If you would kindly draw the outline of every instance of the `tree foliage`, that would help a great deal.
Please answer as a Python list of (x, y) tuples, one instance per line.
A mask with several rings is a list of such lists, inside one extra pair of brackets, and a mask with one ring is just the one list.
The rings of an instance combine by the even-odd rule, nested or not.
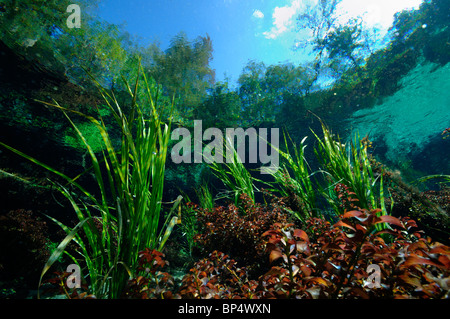
[(288, 107), (293, 107), (292, 102), (297, 99), (293, 97), (303, 98), (308, 91), (313, 76), (310, 70), (302, 66), (295, 66), (291, 63), (272, 65), (267, 66), (261, 62), (249, 61), (238, 80), (239, 85), (238, 90), (242, 105), (242, 113), (246, 115), (247, 120), (243, 122), (249, 125), (253, 125), (264, 122), (270, 121), (274, 121), (279, 114)]
[(242, 117), (241, 112), (242, 105), (238, 94), (230, 88), (228, 82), (224, 81), (225, 82), (217, 82), (212, 88), (208, 89), (208, 93), (206, 99), (194, 110), (193, 115), (194, 119), (202, 120), (205, 127), (210, 127), (225, 128), (230, 126), (230, 124), (239, 122)]
[(190, 41), (185, 34), (181, 32), (173, 38), (168, 49), (164, 51), (155, 42), (144, 48), (119, 25), (111, 24), (95, 16), (94, 10), (99, 1), (79, 1), (82, 23), (80, 28), (68, 28), (66, 21), (70, 14), (66, 12), (67, 6), (72, 3), (68, 0), (58, 1), (25, 0), (21, 1), (9, 0), (3, 2), (0, 23), (3, 31), (0, 40), (30, 61), (36, 62), (63, 77), (67, 77), (70, 81), (87, 89), (95, 88), (87, 73), (94, 77), (104, 88), (112, 88), (118, 91), (126, 91), (121, 78), (133, 79), (136, 75), (137, 60), (141, 59), (145, 72), (156, 80), (163, 88), (163, 94), (171, 100), (175, 96), (178, 101), (179, 109), (174, 112), (180, 116), (191, 117), (193, 111), (205, 98), (207, 89), (214, 83), (214, 72), (209, 65), (212, 58), (212, 40), (207, 36)]
[(191, 42), (185, 33), (181, 32), (173, 38), (168, 49), (164, 51), (154, 47), (150, 48), (152, 52), (152, 65), (149, 69), (150, 73), (158, 83), (163, 86), (165, 94), (169, 96), (177, 96), (181, 114), (186, 117), (192, 117), (195, 108), (203, 102), (206, 90), (214, 84), (214, 72), (209, 65), (212, 58), (212, 41), (208, 35), (205, 37), (199, 37)]
[[(269, 65), (256, 61), (249, 61), (242, 71), (235, 86), (227, 81), (215, 82), (215, 73), (210, 64), (213, 57), (213, 41), (207, 34), (190, 40), (184, 32), (175, 35), (167, 48), (162, 48), (157, 42), (143, 45), (117, 25), (107, 23), (95, 16), (94, 10), (99, 1), (79, 1), (82, 14), (82, 28), (68, 29), (66, 22), (68, 15), (66, 9), (71, 1), (4, 0), (0, 11), (1, 41), (25, 58), (69, 81), (88, 90), (93, 86), (86, 72), (96, 78), (102, 86), (113, 89), (119, 100), (127, 94), (127, 88), (122, 85), (122, 76), (132, 83), (136, 80), (138, 60), (142, 63), (143, 71), (151, 83), (159, 88), (157, 96), (163, 118), (169, 115), (163, 110), (175, 98), (177, 103), (172, 115), (174, 121), (185, 126), (191, 126), (194, 119), (202, 119), (205, 125), (217, 127), (256, 126), (269, 122), (285, 125), (297, 130), (302, 127), (306, 111), (314, 109), (327, 110), (326, 114), (344, 116), (341, 107), (369, 106), (381, 96), (393, 93), (396, 89), (398, 80), (415, 65), (420, 54), (432, 61), (444, 64), (450, 60), (448, 45), (450, 41), (450, 30), (446, 29), (448, 18), (448, 0), (435, 0), (423, 3), (419, 10), (407, 10), (397, 13), (393, 25), (389, 31), (390, 41), (387, 46), (375, 51), (372, 43), (377, 30), (367, 30), (359, 17), (342, 24), (336, 11), (342, 0), (310, 2), (297, 18), (297, 26), (310, 32), (306, 41), (296, 43), (297, 49), (310, 47), (315, 58), (309, 64), (299, 65), (288, 63)], [(146, 92), (136, 92), (137, 101), (144, 101)], [(48, 90), (42, 91), (43, 99), (55, 97)], [(324, 89), (322, 80), (334, 81)], [(28, 114), (26, 103), (18, 103), (26, 108), (23, 113)]]

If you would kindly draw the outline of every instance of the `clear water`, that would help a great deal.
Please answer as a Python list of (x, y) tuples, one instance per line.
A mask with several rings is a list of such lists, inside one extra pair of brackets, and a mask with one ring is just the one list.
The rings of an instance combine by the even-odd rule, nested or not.
[[(382, 102), (371, 108), (358, 110), (348, 119), (348, 123), (353, 129), (352, 134), (359, 132), (360, 136), (368, 135), (371, 140), (380, 142), (385, 146), (384, 155), (386, 159), (392, 163), (397, 164), (408, 160), (415, 154), (422, 152), (432, 139), (442, 139), (442, 133), (445, 128), (450, 127), (450, 63), (443, 66), (427, 61), (423, 61), (398, 82), (401, 88), (392, 95), (384, 98)], [(446, 160), (450, 157), (450, 154), (442, 154), (443, 165), (447, 166)], [(428, 154), (432, 156), (439, 156), (439, 154)]]
[[(214, 177), (211, 168), (196, 156), (202, 145), (202, 133), (209, 129), (219, 136), (229, 128), (270, 130), (270, 143), (279, 130), (280, 143), (283, 148), (283, 132), (287, 132), (297, 145), (307, 136), (305, 152), (312, 176), (320, 181), (312, 187), (319, 203), (312, 211), (324, 211), (325, 216), (335, 220), (341, 213), (335, 186), (346, 178), (328, 179), (331, 174), (319, 170), (313, 148), (318, 145), (311, 133), (311, 129), (320, 136), (321, 128), (319, 117), (345, 140), (366, 136), (372, 141), (374, 155), (391, 170), (384, 175), (386, 204), (393, 216), (417, 217), (421, 228), (448, 244), (450, 224), (448, 217), (450, 189), (433, 182), (423, 183), (417, 188), (405, 184), (427, 175), (450, 173), (450, 0), (103, 0), (0, 0), (0, 299), (34, 297), (36, 285), (50, 251), (56, 249), (64, 236), (59, 226), (41, 216), (46, 215), (68, 226), (77, 224), (73, 207), (57, 190), (53, 181), (66, 188), (76, 202), (98, 213), (99, 206), (85, 200), (87, 192), (109, 206), (95, 222), (104, 223), (102, 239), (90, 241), (106, 244), (110, 250), (118, 242), (115, 230), (126, 229), (124, 237), (139, 241), (136, 234), (148, 229), (148, 206), (163, 206), (163, 210), (155, 209), (152, 221), (159, 221), (158, 232), (164, 230), (163, 217), (181, 193), (187, 201), (200, 202), (202, 197), (209, 199), (203, 186), (207, 185), (216, 206), (233, 202), (235, 194), (224, 181), (224, 175)], [(109, 197), (111, 192), (99, 192), (95, 181), (100, 175), (92, 169), (90, 155), (77, 132), (80, 131), (103, 166), (101, 150), (105, 147), (97, 126), (79, 114), (101, 117), (115, 145), (123, 132), (116, 122), (117, 118), (98, 93), (97, 85), (114, 94), (125, 115), (130, 115), (129, 87), (121, 80), (126, 79), (133, 87), (139, 70), (145, 73), (162, 119), (172, 119), (172, 132), (179, 128), (187, 137), (192, 130), (195, 141), (170, 141), (163, 177), (153, 172), (151, 186), (144, 178), (122, 192), (127, 199), (121, 202)], [(195, 209), (183, 210), (182, 224), (174, 224), (182, 214), (172, 218), (164, 234), (176, 233), (170, 247), (175, 272), (182, 276), (190, 267), (196, 219)], [(263, 157), (278, 164), (278, 152), (267, 153), (267, 143), (258, 144), (259, 163), (245, 163), (251, 174), (259, 174), (255, 189), (240, 184), (238, 188), (255, 192), (255, 202), (264, 203), (261, 181), (274, 182), (272, 175), (259, 173)], [(141, 223), (114, 223), (115, 218), (104, 218), (106, 212), (125, 202), (144, 209)], [(146, 116), (153, 112), (143, 86), (136, 89), (135, 99)], [(188, 162), (175, 162), (170, 150), (184, 144)], [(79, 194), (73, 183), (57, 177), (56, 171), (75, 178), (84, 188)], [(54, 101), (70, 112), (76, 131), (59, 109), (47, 106)], [(161, 197), (155, 196), (151, 205), (142, 205), (144, 196), (158, 194), (156, 185), (164, 186)], [(305, 209), (296, 196), (282, 201), (295, 206), (300, 215)], [(164, 154), (151, 148), (143, 162), (159, 167), (150, 160)], [(52, 173), (25, 159), (24, 153), (53, 168)], [(247, 172), (238, 166), (232, 175), (246, 182)], [(402, 280), (428, 282), (433, 278), (413, 276)], [(104, 263), (101, 268), (107, 271), (105, 279), (117, 272)], [(196, 121), (203, 121), (200, 138), (196, 138)], [(377, 178), (369, 183), (380, 185), (380, 170), (374, 170)], [(108, 182), (123, 180), (112, 173)], [(21, 157), (11, 151), (11, 146), (23, 152)], [(333, 209), (326, 199), (335, 197)], [(118, 247), (117, 251), (129, 253), (130, 249)], [(131, 166), (137, 168), (134, 152)], [(371, 196), (375, 188), (365, 186)], [(107, 173), (115, 160), (101, 172)], [(115, 250), (101, 256), (115, 256)], [(307, 181), (308, 172), (298, 180)], [(61, 263), (60, 270), (71, 269)], [(245, 151), (255, 154), (256, 147)], [(109, 186), (105, 175), (102, 183)]]

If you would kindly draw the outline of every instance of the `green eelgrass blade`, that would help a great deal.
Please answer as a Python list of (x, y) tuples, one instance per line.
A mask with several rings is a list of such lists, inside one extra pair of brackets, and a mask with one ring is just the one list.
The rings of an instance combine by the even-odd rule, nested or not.
[[(383, 176), (381, 173), (380, 178), (380, 205), (381, 211), (380, 215), (388, 215), (385, 205), (384, 186), (383, 180)], [(388, 223), (379, 223), (375, 225), (377, 230), (378, 231), (384, 229), (390, 228), (390, 227)]]
[(224, 183), (227, 187), (234, 195), (234, 203), (237, 205), (239, 201), (239, 195), (246, 193), (254, 202), (255, 198), (254, 193), (257, 189), (254, 183), (255, 178), (251, 176), (249, 172), (245, 167), (239, 155), (228, 136), (227, 135), (226, 149), (231, 151), (232, 156), (228, 158), (227, 154), (224, 154), (223, 150), (219, 150), (220, 155), (223, 159), (223, 163), (218, 163), (213, 161), (207, 165), (213, 170), (213, 174)]
[[(137, 103), (140, 66), (134, 89), (125, 83), (132, 98), (130, 115), (126, 118), (113, 93), (109, 93), (99, 86), (100, 92), (120, 128), (121, 136), (121, 144), (117, 152), (114, 147), (103, 119), (98, 120), (90, 116), (60, 106), (57, 102), (51, 103), (41, 102), (61, 110), (74, 128), (88, 150), (92, 163), (91, 169), (94, 173), (100, 195), (99, 200), (75, 181), (79, 176), (71, 178), (43, 163), (15, 149), (0, 142), (1, 145), (21, 156), (61, 177), (71, 185), (79, 189), (86, 198), (81, 204), (76, 202), (66, 187), (61, 185), (56, 187), (70, 202), (80, 222), (73, 230), (56, 221), (68, 234), (49, 260), (39, 281), (54, 262), (56, 257), (61, 255), (70, 240), (74, 240), (80, 247), (88, 269), (92, 288), (97, 296), (115, 298), (120, 296), (121, 289), (126, 281), (124, 276), (137, 266), (138, 252), (146, 247), (162, 249), (173, 228), (175, 219), (168, 220), (158, 234), (164, 182), (165, 163), (170, 135), (171, 121), (167, 124), (161, 122), (150, 91), (150, 87), (144, 73), (142, 73), (146, 84), (151, 113), (149, 118), (145, 118), (142, 109)], [(101, 162), (83, 135), (68, 115), (69, 113), (81, 116), (93, 123), (100, 133), (103, 141)], [(87, 241), (83, 242), (77, 233), (81, 227), (84, 232)], [(109, 207), (108, 200), (110, 194), (116, 202)], [(91, 215), (90, 208), (95, 209), (100, 216)], [(87, 220), (96, 218), (96, 223), (86, 223)], [(126, 272), (121, 271), (117, 265), (123, 265)]]
[(69, 184), (73, 185), (78, 188), (81, 192), (91, 200), (95, 201), (95, 198), (80, 185), (77, 183), (70, 177), (62, 173), (48, 165), (22, 152), (8, 145), (1, 142), (0, 141), (0, 145), (1, 145), (6, 148), (20, 156), (36, 164), (61, 177), (66, 180)]
[(440, 183), (450, 183), (450, 175), (442, 174), (436, 174), (434, 175), (430, 175), (422, 177), (416, 180), (415, 183), (418, 183), (425, 182), (432, 179), (442, 179), (446, 180)]
[(178, 196), (174, 203), (174, 204), (167, 218), (165, 223), (162, 228), (162, 230), (165, 230), (163, 235), (159, 234), (160, 243), (158, 249), (160, 251), (161, 251), (170, 235), (175, 225), (177, 224), (179, 216), (173, 216), (170, 220), (169, 224), (167, 226), (167, 221), (171, 216), (179, 205), (183, 197), (181, 195), (179, 196)]
[[(61, 255), (64, 251), (66, 247), (75, 236), (80, 228), (89, 220), (92, 218), (86, 218), (78, 223), (70, 232), (61, 242), (49, 258), (44, 267), (41, 273), (39, 281), (39, 286), (40, 288), (43, 277), (47, 271), (48, 271), (55, 261), (57, 261)], [(39, 291), (38, 293), (38, 299), (39, 297)]]
[(178, 218), (177, 216), (173, 216), (170, 220), (169, 224), (166, 227), (165, 225), (165, 230), (164, 235), (159, 239), (161, 240), (160, 244), (158, 248), (159, 251), (162, 250), (174, 227), (177, 223), (178, 222)]
[[(358, 135), (355, 136), (355, 142), (350, 144), (349, 148), (340, 142), (339, 137), (335, 138), (327, 127), (322, 123), (323, 138), (320, 138), (313, 132), (319, 142), (314, 150), (320, 163), (323, 167), (322, 170), (328, 174), (326, 180), (329, 185), (335, 185), (341, 182), (348, 187), (355, 195), (358, 201), (358, 207), (369, 210), (381, 208), (383, 214), (387, 214), (384, 204), (384, 187), (382, 178), (375, 178), (372, 168), (367, 150), (367, 145), (364, 145), (362, 141)], [(328, 201), (335, 210), (339, 211), (339, 204), (333, 196), (323, 193)], [(376, 194), (379, 186), (379, 196)]]
[(209, 189), (207, 184), (205, 183), (205, 184), (200, 186), (200, 188), (195, 190), (199, 203), (200, 207), (204, 209), (213, 209), (214, 207), (214, 199), (210, 190)]
[(78, 128), (67, 115), (65, 112), (63, 112), (66, 117), (76, 131), (80, 138), (81, 138), (87, 149), (91, 158), (95, 176), (97, 181), (97, 183), (100, 188), (100, 192), (102, 197), (102, 201), (103, 205), (106, 205), (106, 193), (102, 176), (100, 169), (100, 166), (96, 156), (94, 152), (87, 141), (86, 140), (81, 132)]
[[(303, 219), (315, 215), (319, 215), (319, 211), (316, 205), (316, 191), (312, 178), (317, 172), (310, 173), (310, 167), (305, 157), (305, 148), (308, 146), (304, 143), (308, 137), (304, 137), (298, 147), (291, 138), (288, 133), (284, 132), (284, 141), (286, 152), (277, 147), (271, 144), (271, 145), (282, 157), (284, 161), (281, 169), (273, 170), (268, 170), (274, 179), (277, 186), (274, 190), (277, 191), (284, 196), (289, 196), (289, 192), (294, 192), (296, 196), (300, 199), (304, 207), (302, 212), (296, 212), (294, 215), (301, 219)], [(293, 146), (293, 152), (289, 148), (286, 136), (288, 136), (290, 141)]]
[[(107, 151), (108, 157), (113, 167), (117, 167), (118, 160), (116, 151), (114, 149), (112, 141), (110, 138), (105, 125), (102, 120), (101, 122), (91, 116), (86, 115), (80, 112), (62, 107), (56, 102), (54, 103), (49, 103), (42, 101), (37, 101), (49, 106), (51, 106), (61, 110), (68, 119), (80, 137), (87, 148), (89, 152), (91, 158), (93, 162), (93, 167), (97, 181), (97, 182), (102, 190), (102, 195), (104, 195), (104, 187), (102, 178), (99, 169), (99, 163), (92, 149), (88, 144), (86, 140), (76, 126), (67, 115), (68, 112), (81, 116), (85, 118), (95, 125), (99, 131), (101, 135)], [(126, 178), (124, 176), (127, 172), (119, 171), (114, 171), (116, 177), (122, 181)], [(122, 122), (125, 127), (125, 134), (130, 134), (127, 130), (127, 124)], [(51, 170), (55, 173), (59, 175), (55, 170)]]

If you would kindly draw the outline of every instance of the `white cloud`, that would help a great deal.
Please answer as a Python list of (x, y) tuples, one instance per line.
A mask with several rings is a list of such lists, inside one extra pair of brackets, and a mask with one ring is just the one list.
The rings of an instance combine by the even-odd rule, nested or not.
[(264, 18), (264, 14), (259, 10), (255, 9), (257, 10), (254, 10), (253, 15), (253, 17), (260, 19)]
[(301, 0), (291, 0), (291, 4), (283, 7), (277, 7), (275, 8), (272, 16), (273, 20), (273, 26), (270, 31), (263, 33), (266, 38), (271, 39), (275, 39), (280, 35), (291, 29), (295, 24), (295, 17), (299, 12), (301, 5)]
[(339, 21), (343, 23), (350, 17), (362, 16), (367, 25), (372, 26), (377, 25), (377, 24), (386, 29), (388, 29), (392, 24), (395, 13), (404, 9), (417, 8), (424, 0), (368, 0), (364, 1), (358, 0), (343, 0), (340, 6), (341, 10), (348, 14), (342, 14)]

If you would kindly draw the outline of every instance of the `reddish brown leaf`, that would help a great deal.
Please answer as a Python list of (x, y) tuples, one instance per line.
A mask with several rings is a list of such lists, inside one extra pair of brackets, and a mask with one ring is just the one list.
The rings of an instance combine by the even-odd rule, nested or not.
[(446, 256), (439, 256), (438, 261), (443, 264), (445, 268), (449, 269), (450, 267), (450, 258)]
[(416, 242), (409, 245), (408, 250), (409, 251), (414, 252), (418, 250), (420, 251), (424, 251), (428, 250), (428, 247), (425, 241), (424, 240), (420, 240)]
[(353, 230), (354, 231), (356, 231), (355, 228), (354, 228), (348, 224), (343, 222), (341, 219), (340, 221), (338, 221), (335, 225), (334, 223), (334, 227), (338, 227), (343, 226), (341, 227), (346, 227)]
[(384, 216), (377, 217), (374, 223), (375, 224), (384, 222), (398, 226), (402, 228), (404, 228), (404, 226), (401, 221), (397, 218), (393, 216), (389, 215), (382, 215)]
[(279, 275), (285, 273), (285, 269), (284, 269), (280, 267), (273, 267), (264, 275), (266, 276)]
[(282, 239), (278, 237), (271, 237), (268, 241), (269, 243), (273, 245), (277, 245), (280, 241), (281, 242)]
[(304, 242), (297, 242), (296, 244), (296, 248), (298, 252), (305, 253), (309, 255), (310, 251), (308, 243)]
[(305, 241), (309, 242), (309, 238), (306, 232), (302, 230), (298, 229), (295, 229), (293, 235), (294, 236), (298, 238), (300, 238)]
[(435, 254), (441, 254), (450, 255), (450, 247), (440, 244), (438, 244), (430, 250), (430, 253)]
[(349, 292), (353, 293), (355, 295), (360, 297), (364, 299), (368, 299), (370, 298), (368, 294), (360, 287), (352, 287)]
[(302, 273), (306, 276), (310, 276), (312, 272), (311, 268), (310, 268), (305, 265), (301, 265), (300, 269)]
[(400, 275), (399, 278), (406, 283), (412, 286), (419, 288), (421, 287), (421, 284), (419, 279), (415, 277), (410, 276), (407, 274), (402, 274), (404, 275)]
[(357, 223), (356, 228), (357, 230), (364, 234), (365, 232), (366, 234), (367, 228), (365, 226), (358, 224)]
[(436, 263), (426, 258), (420, 257), (416, 255), (411, 255), (407, 257), (404, 263), (404, 265), (408, 267), (410, 266), (427, 264), (439, 267), (442, 267), (442, 265)]
[(279, 234), (279, 231), (275, 230), (269, 230), (265, 232), (262, 235), (262, 237), (269, 236), (275, 236)]
[(407, 224), (408, 229), (411, 228), (416, 228), (418, 227), (415, 221), (410, 219), (406, 221), (406, 226)]
[(272, 250), (270, 254), (270, 261), (271, 263), (276, 260), (280, 258), (281, 257), (283, 257), (283, 253), (281, 251), (277, 250)]
[(375, 233), (377, 235), (375, 236), (380, 236), (380, 235), (385, 233), (390, 234), (396, 236), (398, 236), (398, 233), (392, 230), (388, 229), (384, 229), (384, 230), (379, 231)]
[(172, 299), (173, 297), (173, 295), (171, 291), (167, 291), (163, 293), (164, 300), (165, 299)]
[(308, 278), (307, 283), (313, 282), (311, 283), (322, 285), (327, 287), (328, 286), (328, 282), (322, 278), (320, 277), (314, 277), (309, 279)]
[(322, 248), (323, 251), (333, 250), (338, 251), (342, 251), (343, 249), (344, 248), (339, 245), (335, 243), (326, 243)]
[(351, 211), (344, 213), (344, 216), (343, 214), (342, 218), (359, 217), (363, 216), (364, 215), (361, 211), (353, 210), (355, 211)]

